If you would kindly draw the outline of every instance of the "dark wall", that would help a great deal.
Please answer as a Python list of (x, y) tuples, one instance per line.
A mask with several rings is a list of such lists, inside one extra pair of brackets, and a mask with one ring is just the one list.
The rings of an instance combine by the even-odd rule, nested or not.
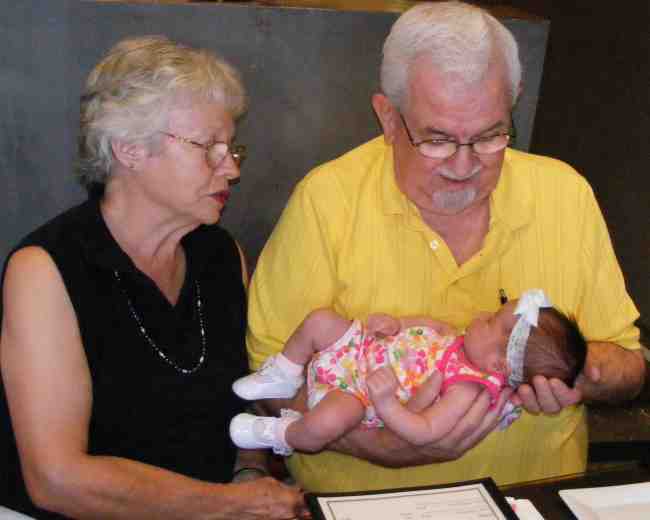
[(548, 48), (531, 148), (533, 152), (556, 156), (572, 164), (591, 182), (602, 208), (631, 293), (641, 311), (641, 326), (645, 329), (646, 341), (650, 340), (650, 143), (650, 2), (643, 0), (628, 2), (555, 2), (544, 0), (521, 0), (508, 3), (550, 19), (551, 23)]
[[(312, 167), (352, 147), (379, 132), (367, 99), (376, 87), (376, 73), (382, 41), (396, 15), (392, 13), (339, 12), (310, 9), (276, 9), (239, 5), (129, 5), (58, 0), (54, 2), (0, 0), (0, 205), (0, 258), (28, 231), (84, 197), (71, 175), (78, 121), (78, 97), (85, 74), (108, 47), (123, 36), (147, 33), (165, 33), (173, 38), (216, 49), (241, 69), (251, 94), (251, 108), (241, 127), (240, 138), (251, 146), (251, 157), (244, 167), (243, 177), (223, 222), (236, 235), (254, 262), (294, 183)], [(649, 110), (650, 2), (623, 2), (618, 10), (597, 3), (551, 2), (547, 0), (514, 0), (503, 2), (482, 1), (484, 5), (506, 4), (551, 19), (550, 37), (542, 83), (538, 92), (548, 25), (508, 21), (524, 48), (527, 86), (523, 103), (516, 116), (521, 148), (558, 157), (572, 164), (589, 179), (603, 208), (629, 288), (640, 308), (647, 327), (650, 319), (650, 236), (646, 231), (650, 222)], [(539, 95), (534, 133), (530, 139)]]
[[(47, 2), (40, 0), (0, 0), (0, 74), (0, 257), (4, 257), (12, 245), (28, 231), (84, 197), (71, 174), (78, 124), (78, 100), (85, 76), (108, 48), (124, 36), (161, 33), (180, 41), (216, 50), (241, 70), (251, 98), (250, 108), (238, 131), (238, 139), (251, 147), (241, 178), (222, 222), (237, 237), (253, 264), (297, 181), (316, 165), (334, 157), (380, 133), (369, 100), (377, 85), (377, 73), (383, 41), (397, 13), (346, 12), (317, 9), (286, 9), (215, 3), (166, 5), (86, 2), (74, 0)], [(514, 117), (519, 133), (517, 146), (526, 150), (530, 141), (548, 31), (548, 23), (506, 19), (525, 51), (525, 73), (530, 84)]]

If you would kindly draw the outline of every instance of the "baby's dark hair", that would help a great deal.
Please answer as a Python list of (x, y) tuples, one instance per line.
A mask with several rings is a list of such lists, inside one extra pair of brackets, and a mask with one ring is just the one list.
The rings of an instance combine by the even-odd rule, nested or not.
[(539, 313), (538, 326), (532, 328), (528, 339), (524, 363), (524, 379), (529, 382), (536, 375), (542, 375), (548, 378), (556, 378), (561, 380), (570, 387), (574, 386), (577, 377), (584, 367), (587, 351), (587, 344), (575, 321), (566, 316), (554, 308), (542, 308)]

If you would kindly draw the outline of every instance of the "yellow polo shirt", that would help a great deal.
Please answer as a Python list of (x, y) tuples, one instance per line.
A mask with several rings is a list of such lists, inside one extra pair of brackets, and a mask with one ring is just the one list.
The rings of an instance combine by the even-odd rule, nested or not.
[[(481, 251), (459, 268), (443, 239), (424, 224), (415, 206), (399, 191), (394, 179), (392, 149), (379, 137), (312, 171), (297, 186), (262, 253), (253, 276), (249, 296), (249, 327), (247, 341), (252, 368), (257, 368), (266, 357), (282, 349), (284, 342), (311, 309), (329, 306), (348, 318), (364, 318), (373, 311), (401, 315), (429, 315), (464, 329), (478, 311), (495, 311), (499, 306), (499, 289), (503, 288), (510, 298), (517, 298), (525, 289), (543, 288), (557, 308), (574, 317), (587, 339), (612, 341), (632, 350), (639, 348), (639, 331), (632, 325), (639, 315), (626, 290), (604, 221), (589, 184), (569, 166), (557, 160), (507, 149), (500, 180), (491, 198), (490, 228)], [(398, 469), (386, 468), (331, 451), (315, 455), (295, 454), (287, 460), (291, 473), (306, 490), (326, 492), (403, 487), (449, 482), (491, 476), (500, 485), (580, 471), (586, 467), (587, 441), (585, 407), (576, 405), (555, 416), (524, 415), (505, 431), (495, 431), (457, 461)]]

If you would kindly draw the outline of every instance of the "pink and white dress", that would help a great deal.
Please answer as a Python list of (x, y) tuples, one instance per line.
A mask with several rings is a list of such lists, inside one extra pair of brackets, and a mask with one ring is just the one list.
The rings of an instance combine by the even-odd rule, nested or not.
[[(379, 339), (367, 333), (364, 326), (359, 320), (355, 320), (343, 336), (333, 344), (315, 355), (309, 365), (307, 374), (308, 392), (308, 407), (312, 408), (331, 391), (338, 390), (352, 394), (362, 402), (367, 410), (362, 424), (368, 427), (382, 427), (383, 423), (376, 414), (369, 397), (366, 379), (371, 372), (383, 366), (392, 366), (399, 382), (397, 397), (404, 404), (435, 369), (444, 374), (441, 395), (452, 384), (459, 381), (472, 381), (487, 387), (494, 402), (507, 382), (503, 374), (483, 372), (472, 366), (465, 358), (463, 348), (464, 336), (441, 336), (432, 328), (420, 326), (403, 329), (396, 335)], [(502, 428), (508, 425), (517, 417), (512, 417), (512, 406), (502, 418)]]

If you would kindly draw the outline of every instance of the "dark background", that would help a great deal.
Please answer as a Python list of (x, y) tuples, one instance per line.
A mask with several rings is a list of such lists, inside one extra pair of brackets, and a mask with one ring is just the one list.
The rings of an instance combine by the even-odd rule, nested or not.
[(631, 293), (641, 312), (641, 324), (648, 346), (650, 319), (650, 199), (650, 2), (643, 0), (604, 2), (541, 0), (514, 0), (503, 2), (482, 2), (483, 5), (510, 5), (550, 20), (549, 41), (531, 145), (531, 152), (558, 157), (576, 167), (592, 184), (604, 214)]
[[(179, 41), (213, 49), (231, 61), (241, 72), (250, 96), (250, 109), (239, 126), (237, 139), (249, 145), (250, 152), (222, 222), (241, 243), (252, 266), (285, 204), (292, 188), (312, 167), (341, 154), (380, 133), (369, 99), (376, 90), (382, 43), (398, 13), (299, 9), (257, 6), (250, 3), (179, 3), (171, 4), (26, 0), (19, 2), (0, 0), (0, 41), (5, 42), (0, 48), (0, 194), (0, 256), (4, 257), (12, 245), (29, 230), (84, 197), (72, 174), (79, 115), (79, 97), (85, 77), (109, 47), (124, 37), (145, 34), (164, 34)], [(530, 87), (524, 94), (514, 116), (519, 136), (515, 146), (527, 150), (530, 140), (548, 33), (547, 21), (506, 20), (524, 49), (524, 68)]]
[[(252, 3), (156, 5), (87, 2), (81, 1), (0, 0), (0, 247), (2, 259), (20, 237), (55, 214), (84, 197), (71, 175), (78, 122), (78, 98), (84, 76), (110, 44), (127, 35), (164, 32), (179, 40), (215, 48), (241, 69), (251, 94), (251, 110), (241, 126), (240, 136), (251, 145), (251, 158), (245, 165), (241, 182), (223, 222), (242, 243), (253, 264), (294, 183), (312, 167), (352, 147), (379, 132), (369, 105), (369, 96), (376, 87), (376, 72), (381, 44), (396, 13), (340, 12), (316, 9), (281, 9), (253, 7)], [(522, 139), (517, 146), (562, 159), (576, 167), (591, 183), (605, 215), (631, 293), (640, 308), (646, 328), (650, 315), (650, 233), (650, 155), (648, 151), (649, 115), (650, 3), (645, 0), (611, 3), (516, 0), (496, 2), (482, 1), (481, 5), (515, 7), (551, 21), (543, 75), (540, 79), (547, 24), (510, 21), (517, 35), (535, 56), (527, 72), (527, 95), (516, 115)]]

